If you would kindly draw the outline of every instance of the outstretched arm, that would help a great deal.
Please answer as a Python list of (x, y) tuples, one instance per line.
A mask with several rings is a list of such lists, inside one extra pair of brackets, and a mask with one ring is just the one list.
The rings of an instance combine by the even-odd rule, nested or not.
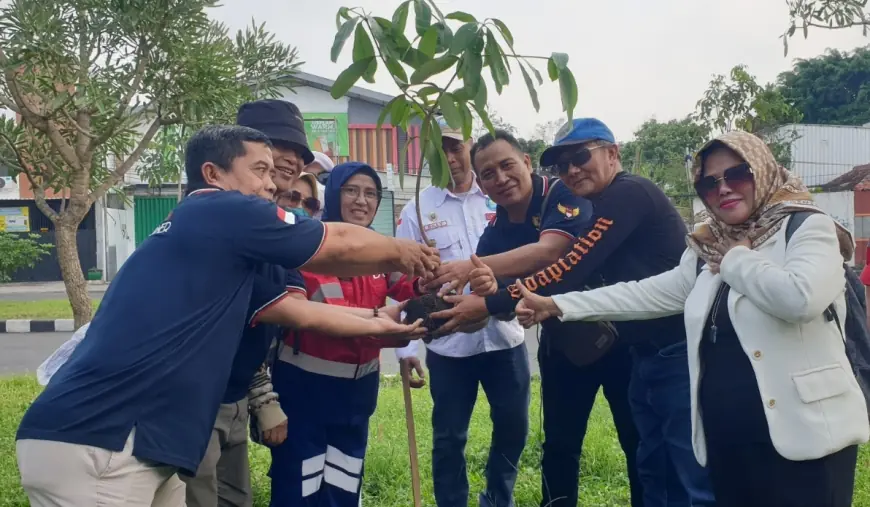
[(308, 301), (300, 301), (287, 298), (283, 298), (257, 314), (260, 321), (303, 330), (310, 330), (337, 337), (380, 336), (384, 337), (414, 339), (422, 337), (427, 330), (421, 326), (422, 319), (411, 325), (397, 323), (393, 315), (396, 310), (381, 312), (380, 317), (375, 317), (373, 310), (343, 307)]

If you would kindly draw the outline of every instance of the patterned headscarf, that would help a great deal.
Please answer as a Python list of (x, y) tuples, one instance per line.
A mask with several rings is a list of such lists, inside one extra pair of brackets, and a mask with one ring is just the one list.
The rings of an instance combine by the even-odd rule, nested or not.
[[(696, 183), (702, 175), (702, 155), (714, 143), (720, 143), (735, 152), (752, 168), (755, 183), (754, 204), (755, 208), (748, 219), (741, 224), (729, 225), (717, 219), (705, 201), (707, 220), (687, 236), (687, 244), (707, 263), (721, 263), (722, 256), (716, 247), (725, 244), (728, 239), (734, 240), (749, 239), (754, 249), (776, 233), (786, 223), (785, 219), (796, 211), (812, 211), (824, 213), (814, 202), (811, 194), (800, 178), (778, 164), (766, 143), (756, 136), (742, 131), (730, 131), (706, 143), (694, 158), (693, 172)], [(854, 245), (851, 233), (835, 220), (841, 254), (846, 262), (850, 260), (854, 251)]]

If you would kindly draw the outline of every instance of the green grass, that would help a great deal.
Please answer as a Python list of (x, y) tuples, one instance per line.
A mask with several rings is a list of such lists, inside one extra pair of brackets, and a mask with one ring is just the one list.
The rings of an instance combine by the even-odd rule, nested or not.
[[(365, 468), (364, 507), (407, 507), (412, 504), (402, 392), (400, 384), (393, 378), (383, 380), (378, 409), (371, 421), (369, 447)], [(629, 506), (626, 474), (623, 459), (605, 401), (600, 397), (591, 417), (585, 442), (580, 495), (582, 507)], [(27, 501), (20, 487), (15, 457), (15, 432), (24, 410), (41, 389), (31, 375), (0, 379), (0, 501), (0, 506), (27, 506)], [(539, 382), (533, 382), (531, 430), (528, 444), (522, 458), (515, 492), (517, 507), (536, 507), (540, 500), (540, 425)], [(474, 496), (484, 487), (483, 470), (487, 455), (491, 429), (485, 397), (481, 393), (470, 427), (467, 455), (471, 491)], [(427, 389), (414, 391), (414, 407), (423, 494), (423, 506), (434, 506), (430, 469), (431, 465), (431, 402)], [(266, 475), (269, 465), (269, 453), (264, 447), (251, 445), (252, 476), (256, 506), (268, 506), (269, 479)], [(870, 507), (870, 451), (865, 447), (859, 458), (854, 505), (860, 507)], [(475, 497), (468, 506), (477, 506)]]
[[(73, 317), (69, 300), (63, 299), (61, 300), (17, 301), (0, 301), (0, 320), (19, 319), (67, 319)], [(93, 309), (96, 310), (100, 303), (100, 299), (94, 299), (92, 302)]]

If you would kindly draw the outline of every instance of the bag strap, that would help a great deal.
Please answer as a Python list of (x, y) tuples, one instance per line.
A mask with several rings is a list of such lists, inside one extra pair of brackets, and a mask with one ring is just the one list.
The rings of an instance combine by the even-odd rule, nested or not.
[[(539, 212), (539, 216), (542, 221), (544, 214), (547, 207), (552, 190), (555, 185), (560, 183), (561, 180), (557, 178), (544, 177), (544, 179), (547, 183), (547, 190), (541, 205), (541, 208)], [(538, 228), (540, 231), (540, 222)]]

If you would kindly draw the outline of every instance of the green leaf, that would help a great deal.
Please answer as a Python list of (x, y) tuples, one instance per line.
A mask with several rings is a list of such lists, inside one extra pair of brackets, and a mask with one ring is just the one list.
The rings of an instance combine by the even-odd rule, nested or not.
[(569, 122), (573, 117), (573, 113), (578, 100), (578, 88), (574, 77), (570, 70), (566, 68), (560, 73), (559, 80), (560, 90), (563, 108), (567, 113)]
[(356, 26), (358, 18), (354, 18), (345, 22), (339, 29), (335, 36), (331, 51), (331, 61), (336, 63), (346, 41)]
[(539, 71), (532, 65), (527, 61), (526, 62), (527, 66), (532, 70), (533, 74), (538, 82), (539, 86), (543, 84), (543, 80), (541, 75)]
[(463, 25), (457, 30), (450, 45), (449, 53), (455, 55), (459, 55), (470, 48), (477, 37), (479, 26), (477, 23), (471, 22)]
[(419, 84), (427, 80), (431, 77), (447, 70), (455, 65), (458, 60), (456, 56), (446, 56), (430, 60), (421, 65), (412, 75), (410, 79), (410, 84)]
[(522, 72), (524, 80), (528, 89), (531, 100), (537, 113), (540, 110), (540, 106), (537, 91), (531, 77), (525, 68), (525, 66), (520, 63), (520, 68)]
[(433, 25), (437, 30), (438, 35), (435, 53), (441, 53), (447, 51), (451, 44), (453, 39), (453, 31), (444, 22), (440, 22)]
[(418, 50), (430, 58), (434, 57), (438, 39), (438, 30), (436, 25), (431, 25), (425, 32), (421, 38), (418, 46)]
[(477, 95), (479, 87), (483, 86), (482, 73), (483, 60), (481, 54), (469, 51), (464, 53), (463, 58), (463, 71), (462, 78), (464, 83), (464, 87), (468, 89), (470, 95)]
[(408, 48), (402, 52), (402, 61), (414, 69), (418, 69), (426, 63), (433, 60), (415, 48)]
[(514, 42), (512, 34), (508, 28), (501, 20), (493, 18), (492, 20), (493, 22), (499, 30), (505, 40), (512, 49)]
[(464, 102), (459, 102), (459, 109), (462, 116), (462, 126), (463, 136), (466, 140), (471, 138), (472, 134), (474, 120), (472, 115), (466, 103)]
[(477, 23), (476, 18), (470, 14), (460, 11), (456, 11), (450, 13), (445, 16), (447, 20), (448, 19), (455, 20), (467, 23)]
[(481, 80), (480, 85), (474, 98), (474, 105), (476, 109), (485, 110), (488, 99), (487, 94), (487, 88), (486, 83)]
[(567, 70), (567, 65), (569, 58), (567, 54), (563, 53), (557, 53), (553, 52), (550, 58), (554, 63), (559, 70)]
[(502, 57), (502, 52), (491, 31), (486, 30), (486, 47), (485, 51), (486, 61), (490, 68), (490, 72), (496, 87), (497, 94), (501, 94), (503, 87), (509, 83), (509, 76)]
[(491, 134), (494, 134), (495, 129), (486, 111), (485, 106), (480, 108), (475, 102), (474, 108), (484, 125)]
[(341, 73), (335, 81), (331, 89), (331, 95), (335, 100), (344, 96), (366, 71), (371, 63), (370, 60), (361, 60), (352, 64)]
[(422, 98), (430, 95), (438, 93), (442, 90), (435, 86), (426, 86), (417, 90), (417, 95)]
[(431, 24), (432, 13), (431, 9), (425, 0), (414, 0), (415, 19), (416, 29), (419, 36), (422, 36)]
[(384, 61), (387, 68), (391, 75), (399, 81), (399, 82), (407, 84), (408, 78), (406, 73), (400, 62), (393, 58), (389, 56), (384, 56)]
[(404, 34), (406, 28), (407, 20), (409, 12), (410, 0), (406, 0), (400, 4), (398, 8), (394, 12), (392, 18), (393, 28), (399, 33)]
[(398, 127), (402, 125), (409, 111), (407, 100), (404, 96), (400, 96), (398, 101), (394, 102), (392, 106), (389, 110), (391, 124)]
[(377, 121), (376, 126), (379, 131), (383, 124), (386, 119), (387, 114), (389, 114), (392, 106), (399, 100), (404, 100), (404, 96), (397, 96), (387, 103), (382, 109)]
[(354, 62), (366, 59), (373, 58), (375, 55), (374, 47), (368, 34), (362, 24), (357, 24), (355, 31), (355, 37), (353, 49), (353, 60)]
[(377, 70), (377, 58), (371, 56), (370, 61), (368, 66), (362, 76), (365, 81), (371, 84), (375, 84), (375, 74)]
[(548, 73), (551, 81), (556, 81), (559, 77), (560, 72), (553, 59), (549, 58), (547, 63)]
[(336, 14), (336, 29), (339, 30), (342, 24), (342, 20), (346, 20), (350, 19), (349, 10), (347, 7), (341, 7)]
[(460, 112), (456, 105), (453, 95), (449, 93), (445, 93), (441, 95), (438, 104), (442, 115), (450, 127), (454, 129), (462, 129), (462, 117)]

